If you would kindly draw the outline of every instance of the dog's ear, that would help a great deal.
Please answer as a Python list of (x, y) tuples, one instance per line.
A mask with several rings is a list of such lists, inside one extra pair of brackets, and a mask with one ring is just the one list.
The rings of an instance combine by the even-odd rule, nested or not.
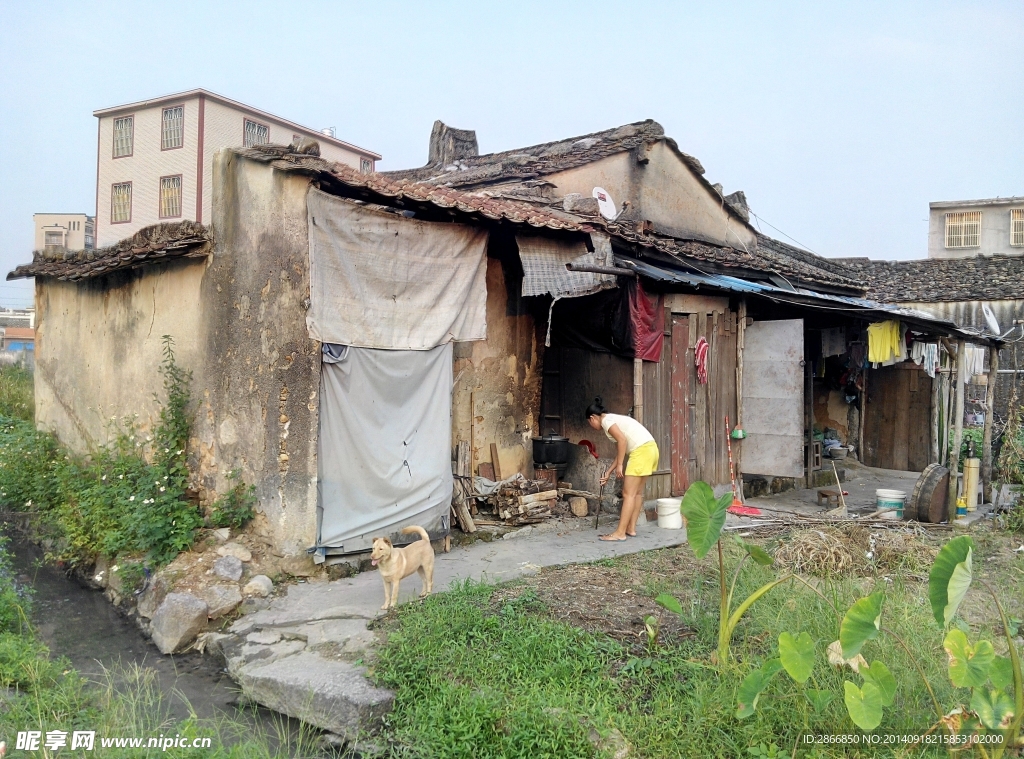
[(392, 547), (392, 543), (388, 537), (384, 537), (380, 539), (390, 547)]

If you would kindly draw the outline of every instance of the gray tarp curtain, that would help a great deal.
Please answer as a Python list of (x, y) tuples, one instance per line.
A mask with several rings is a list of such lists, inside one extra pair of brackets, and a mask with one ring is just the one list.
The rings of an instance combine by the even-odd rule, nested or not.
[(306, 317), (310, 337), (321, 342), (391, 350), (427, 350), (452, 340), (463, 341), (486, 339), (486, 260), (487, 230), (476, 227), (447, 223), (421, 221), (367, 207), (311, 188), (307, 196), (310, 261), (310, 307)]
[(325, 345), (321, 384), (318, 471), (319, 479), (319, 546), (341, 549), (345, 553), (370, 549), (373, 536), (394, 535), (403, 525), (418, 524), (433, 534), (447, 531), (453, 485), (451, 459), (452, 343), (421, 351), (383, 350)]

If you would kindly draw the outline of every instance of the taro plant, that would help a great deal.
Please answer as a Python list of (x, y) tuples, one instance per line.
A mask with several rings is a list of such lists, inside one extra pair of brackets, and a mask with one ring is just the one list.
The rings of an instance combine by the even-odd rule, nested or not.
[[(1020, 657), (1013, 638), (1018, 626), (1009, 620), (994, 590), (984, 580), (980, 581), (993, 598), (1007, 643), (1008, 656), (998, 656), (992, 643), (984, 639), (971, 643), (968, 626), (955, 616), (973, 581), (974, 542), (968, 535), (952, 539), (939, 551), (929, 575), (929, 600), (935, 621), (946, 633), (942, 644), (948, 658), (947, 671), (953, 687), (970, 689), (969, 702), (944, 711), (918, 661), (902, 639), (881, 624), (885, 591), (877, 591), (856, 601), (841, 619), (838, 641), (828, 647), (828, 662), (850, 669), (860, 676), (861, 684), (845, 679), (843, 700), (852, 722), (863, 730), (874, 730), (881, 722), (884, 709), (894, 705), (897, 680), (882, 661), (867, 662), (861, 652), (866, 644), (885, 633), (908, 653), (932, 699), (937, 719), (934, 728), (958, 735), (964, 745), (972, 741), (982, 757), (1000, 758), (1008, 748), (1020, 747), (1021, 724), (1024, 717), (1024, 686)], [(759, 699), (772, 678), (783, 669), (801, 686), (812, 675), (816, 659), (816, 644), (805, 631), (797, 635), (784, 631), (779, 638), (779, 655), (748, 674), (737, 692), (737, 718), (753, 715)], [(815, 710), (824, 709), (835, 696), (817, 689), (804, 691)], [(985, 743), (974, 738), (987, 732), (1002, 740)]]
[[(726, 513), (733, 500), (733, 493), (729, 492), (716, 499), (711, 487), (703, 481), (697, 481), (688, 488), (682, 500), (681, 510), (686, 523), (686, 538), (698, 560), (702, 558), (717, 545), (719, 568), (720, 602), (719, 634), (716, 653), (718, 662), (724, 664), (730, 659), (730, 645), (734, 631), (744, 615), (757, 600), (774, 588), (796, 577), (792, 572), (761, 586), (733, 608), (734, 594), (740, 571), (748, 557), (761, 566), (773, 565), (774, 559), (761, 548), (736, 538), (737, 542), (745, 552), (733, 573), (731, 581), (727, 584), (721, 534), (726, 518)], [(668, 594), (661, 594), (654, 601), (671, 612), (681, 615), (683, 611), (679, 600)]]

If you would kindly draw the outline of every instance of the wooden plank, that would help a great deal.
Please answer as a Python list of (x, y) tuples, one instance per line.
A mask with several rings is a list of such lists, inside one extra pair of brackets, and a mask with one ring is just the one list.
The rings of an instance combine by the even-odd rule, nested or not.
[(722, 297), (677, 293), (665, 295), (665, 307), (673, 313), (690, 314), (717, 312), (724, 312), (728, 310), (730, 300), (726, 297)]
[(554, 489), (532, 494), (524, 495), (519, 496), (518, 500), (521, 505), (531, 504), (540, 501), (545, 501), (555, 499), (558, 497), (558, 490)]
[(501, 468), (496, 443), (491, 442), (490, 447), (491, 463), (493, 467), (493, 472), (497, 481), (500, 481), (504, 479)]
[(903, 371), (895, 371), (895, 402), (893, 432), (893, 454), (891, 469), (906, 471), (909, 467), (909, 443), (911, 418), (910, 413), (911, 396), (910, 389), (910, 373)]
[[(694, 401), (694, 425), (691, 431), (693, 443), (693, 452), (696, 462), (697, 479), (706, 480), (707, 446), (708, 386), (697, 383)], [(707, 315), (703, 313), (697, 313), (696, 318), (698, 340), (702, 337), (707, 341)], [(709, 349), (708, 354), (709, 362), (711, 357)]]
[(911, 373), (911, 377), (917, 376), (918, 382), (918, 391), (910, 393), (910, 409), (908, 429), (909, 438), (908, 453), (908, 470), (917, 472), (921, 471), (930, 463), (931, 433), (931, 385), (932, 381), (923, 370)]
[(989, 347), (989, 359), (990, 367), (986, 392), (986, 410), (983, 431), (981, 477), (983, 485), (983, 500), (994, 503), (995, 495), (992, 489), (993, 455), (992, 444), (994, 413), (996, 401), (996, 389), (999, 367), (999, 350), (995, 347)]
[(682, 495), (690, 484), (690, 449), (689, 418), (690, 414), (689, 383), (687, 364), (691, 359), (693, 352), (689, 350), (690, 322), (689, 317), (673, 315), (672, 322), (671, 367), (670, 371), (671, 385), (671, 442), (670, 457), (672, 473), (672, 483), (671, 490), (674, 495)]

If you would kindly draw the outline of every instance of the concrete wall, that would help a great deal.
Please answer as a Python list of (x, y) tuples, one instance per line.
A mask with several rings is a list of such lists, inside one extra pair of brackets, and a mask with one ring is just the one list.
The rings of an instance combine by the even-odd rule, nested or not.
[[(1005, 202), (980, 204), (948, 205), (944, 204), (939, 207), (931, 207), (929, 215), (928, 250), (928, 258), (964, 258), (979, 255), (1024, 255), (1024, 247), (1010, 245), (1010, 210), (1024, 208), (1024, 200), (1017, 198)], [(945, 248), (945, 214), (964, 211), (981, 211), (980, 247), (951, 249)]]
[(37, 422), (79, 453), (109, 440), (111, 419), (135, 415), (143, 431), (154, 423), (158, 407), (153, 394), (162, 396), (161, 335), (174, 335), (178, 363), (193, 372), (194, 426), (189, 455), (195, 485), (206, 502), (227, 489), (229, 472), (238, 469), (244, 482), (256, 484), (261, 515), (256, 524), (282, 554), (297, 553), (314, 543), (316, 516), (316, 445), (318, 420), (319, 344), (308, 338), (304, 320), (308, 288), (306, 209), (307, 178), (281, 172), (223, 151), (214, 163), (213, 223), (218, 235), (211, 259), (168, 262), (74, 283), (37, 279)]
[(537, 433), (540, 402), (543, 336), (538, 336), (536, 320), (523, 307), (517, 261), (510, 259), (515, 254), (514, 241), (491, 236), (487, 266), (487, 340), (455, 344), (452, 434), (453, 446), (461, 440), (476, 443), (476, 464), (491, 461), (490, 444), (496, 443), (503, 477), (519, 472), (532, 477), (532, 437)]
[(627, 217), (653, 221), (656, 231), (681, 237), (699, 239), (736, 248), (753, 250), (756, 244), (754, 232), (723, 207), (724, 202), (708, 190), (689, 167), (663, 140), (651, 146), (647, 164), (638, 163), (632, 152), (619, 153), (601, 160), (546, 177), (557, 186), (556, 193), (560, 196), (576, 192), (590, 198), (594, 186), (600, 186), (609, 192), (619, 209), (627, 199), (632, 204)]

